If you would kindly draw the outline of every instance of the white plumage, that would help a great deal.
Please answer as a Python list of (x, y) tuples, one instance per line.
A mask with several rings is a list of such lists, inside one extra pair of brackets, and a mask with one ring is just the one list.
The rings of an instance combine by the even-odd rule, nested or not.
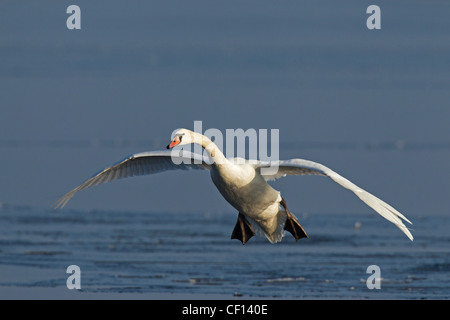
[[(138, 153), (130, 156), (114, 165), (99, 172), (79, 186), (69, 192), (56, 202), (55, 208), (64, 207), (75, 194), (83, 189), (118, 179), (140, 175), (152, 174), (168, 170), (181, 170), (198, 169), (209, 170), (214, 184), (222, 195), (240, 214), (232, 237), (241, 240), (244, 244), (255, 232), (265, 236), (271, 243), (280, 242), (287, 229), (298, 239), (307, 236), (295, 217), (288, 209), (279, 192), (271, 187), (267, 182), (288, 175), (318, 175), (327, 176), (343, 187), (351, 191), (366, 204), (403, 231), (409, 239), (413, 241), (413, 236), (404, 224), (402, 219), (411, 224), (409, 220), (390, 205), (359, 187), (327, 167), (318, 163), (301, 159), (295, 159), (271, 162), (254, 160), (244, 161), (235, 161), (238, 159), (227, 159), (219, 148), (210, 140), (204, 136), (186, 129), (179, 129), (174, 133), (170, 147), (194, 143), (201, 145), (207, 152), (210, 158), (206, 159), (201, 155), (185, 151), (158, 151)], [(263, 169), (272, 166), (278, 167), (277, 173), (268, 173)]]

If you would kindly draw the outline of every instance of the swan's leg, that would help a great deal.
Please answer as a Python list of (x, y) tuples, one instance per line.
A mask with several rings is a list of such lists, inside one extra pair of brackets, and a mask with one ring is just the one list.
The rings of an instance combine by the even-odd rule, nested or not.
[(284, 230), (289, 231), (295, 238), (297, 242), (300, 238), (304, 238), (304, 237), (308, 238), (308, 236), (303, 228), (300, 224), (297, 219), (287, 208), (285, 200), (284, 201), (283, 197), (280, 203), (284, 208), (287, 215), (286, 221), (285, 223)]
[(239, 212), (238, 219), (235, 227), (231, 236), (231, 239), (237, 239), (241, 241), (243, 245), (253, 236), (255, 235), (253, 229), (250, 224), (247, 220), (244, 215)]

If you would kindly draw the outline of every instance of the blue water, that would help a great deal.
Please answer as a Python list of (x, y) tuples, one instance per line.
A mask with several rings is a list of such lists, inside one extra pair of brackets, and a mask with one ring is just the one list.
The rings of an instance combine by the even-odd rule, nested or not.
[[(37, 296), (27, 295), (28, 298), (55, 298), (54, 290), (66, 291), (67, 267), (74, 264), (81, 268), (81, 295), (100, 299), (114, 292), (116, 298), (127, 297), (153, 298), (173, 296), (185, 298), (212, 297), (235, 299), (273, 298), (290, 299), (306, 298), (317, 299), (448, 299), (450, 295), (450, 253), (449, 218), (441, 216), (410, 217), (413, 223), (415, 241), (411, 242), (394, 226), (375, 214), (334, 214), (298, 215), (310, 238), (296, 242), (288, 233), (281, 243), (273, 245), (263, 238), (254, 236), (244, 247), (238, 240), (229, 240), (237, 216), (233, 213), (212, 215), (200, 213), (196, 214), (145, 212), (87, 212), (71, 210), (56, 211), (8, 205), (4, 204), (0, 210), (0, 298), (21, 298), (11, 292), (38, 292)], [(369, 290), (365, 282), (370, 275), (366, 273), (368, 265), (379, 265), (381, 273), (381, 288)]]

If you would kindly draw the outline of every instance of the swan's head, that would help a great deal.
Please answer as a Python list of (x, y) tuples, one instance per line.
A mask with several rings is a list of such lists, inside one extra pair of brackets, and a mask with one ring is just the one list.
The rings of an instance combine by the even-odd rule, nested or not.
[(170, 149), (178, 145), (184, 145), (188, 144), (193, 143), (193, 140), (192, 131), (185, 129), (177, 129), (173, 131), (170, 144), (167, 147), (167, 149)]

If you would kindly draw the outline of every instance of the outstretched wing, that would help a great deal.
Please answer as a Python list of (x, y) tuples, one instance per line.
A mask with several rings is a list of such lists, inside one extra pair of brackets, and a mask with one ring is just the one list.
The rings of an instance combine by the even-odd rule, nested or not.
[(147, 175), (169, 170), (180, 170), (201, 169), (210, 170), (210, 165), (201, 155), (184, 151), (180, 152), (177, 156), (174, 151), (153, 151), (133, 154), (114, 165), (106, 168), (96, 174), (86, 181), (63, 196), (54, 204), (54, 208), (63, 208), (67, 203), (78, 191), (101, 184), (128, 177)]
[(260, 162), (255, 166), (261, 169), (265, 167), (274, 166), (278, 165), (278, 171), (274, 174), (264, 174), (264, 170), (260, 170), (261, 173), (266, 180), (272, 180), (289, 175), (318, 175), (327, 176), (343, 187), (351, 191), (370, 207), (386, 219), (393, 223), (403, 231), (411, 241), (413, 240), (413, 236), (401, 220), (402, 219), (412, 224), (408, 219), (390, 205), (354, 184), (352, 182), (338, 174), (324, 165), (311, 161), (300, 159), (291, 159), (291, 160), (268, 162)]

